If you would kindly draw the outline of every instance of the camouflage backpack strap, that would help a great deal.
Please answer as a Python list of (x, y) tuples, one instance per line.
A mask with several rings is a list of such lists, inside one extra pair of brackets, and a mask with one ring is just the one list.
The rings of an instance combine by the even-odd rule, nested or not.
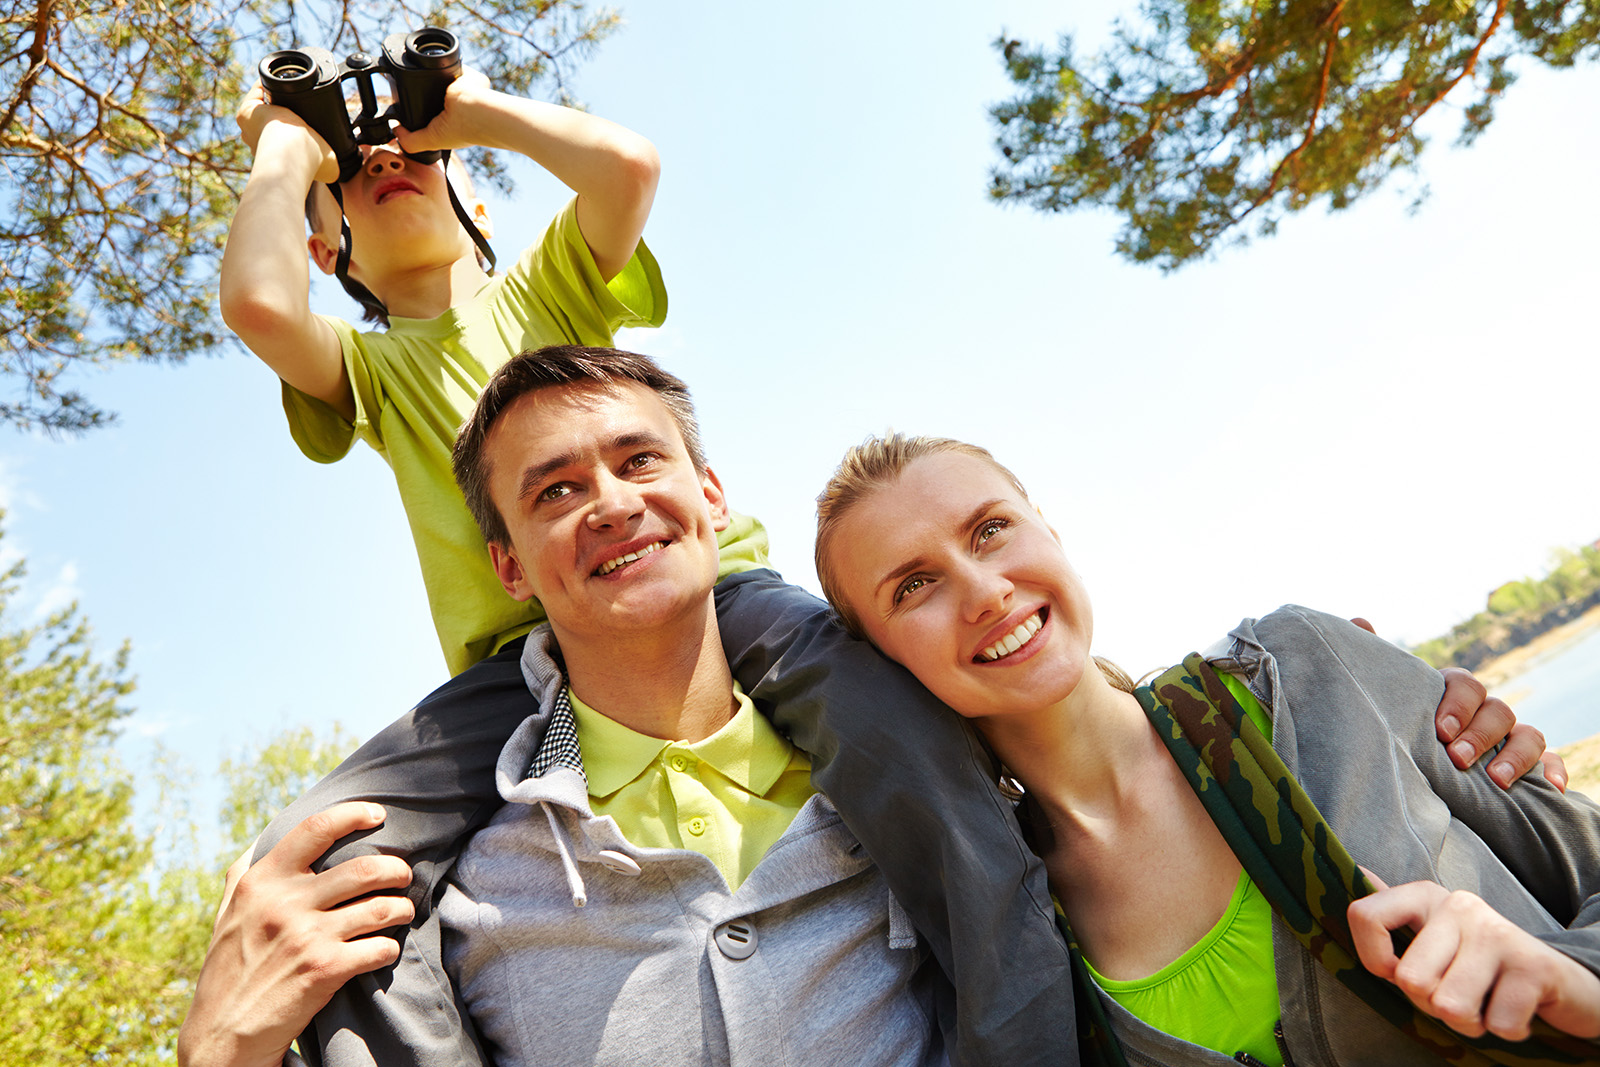
[(1074, 934), (1058, 904), (1056, 910), (1057, 925), (1067, 944), (1074, 988), (1074, 1000), (1081, 1067), (1128, 1067), (1126, 1057), (1105, 1013), (1098, 987), (1088, 969)]
[(1319, 963), (1384, 1018), (1444, 1060), (1463, 1065), (1594, 1064), (1600, 1056), (1600, 1046), (1556, 1031), (1536, 1018), (1531, 1039), (1514, 1043), (1494, 1037), (1468, 1038), (1414, 1007), (1397, 987), (1367, 971), (1359, 961), (1345, 915), (1350, 902), (1375, 891), (1304, 790), (1210, 665), (1197, 653), (1134, 693), (1242, 866), (1278, 914)]

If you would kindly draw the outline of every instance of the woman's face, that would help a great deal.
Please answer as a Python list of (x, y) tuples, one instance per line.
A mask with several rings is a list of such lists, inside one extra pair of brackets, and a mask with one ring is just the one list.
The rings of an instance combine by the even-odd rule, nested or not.
[(1088, 596), (1049, 526), (1003, 474), (981, 459), (960, 453), (939, 453), (912, 461), (897, 482), (873, 491), (848, 512), (836, 531), (827, 556), (840, 590), (870, 638), (885, 654), (904, 665), (941, 700), (968, 717), (998, 716), (1051, 705), (1071, 693), (1088, 665), (1092, 620)]

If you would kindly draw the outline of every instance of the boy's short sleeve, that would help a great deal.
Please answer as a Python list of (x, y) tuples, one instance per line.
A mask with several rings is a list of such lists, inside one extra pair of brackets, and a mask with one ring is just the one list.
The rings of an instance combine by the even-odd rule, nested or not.
[(382, 387), (379, 377), (375, 374), (361, 341), (362, 336), (353, 325), (339, 318), (318, 315), (332, 327), (338, 339), (346, 371), (352, 386), (356, 415), (354, 422), (347, 420), (329, 404), (304, 393), (285, 382), (281, 383), (283, 405), (293, 440), (307, 458), (320, 463), (333, 463), (345, 457), (358, 435), (382, 455), (384, 451), (381, 435), (369, 413), (379, 410)]
[(667, 313), (667, 294), (657, 261), (642, 238), (624, 269), (607, 283), (603, 278), (577, 223), (575, 197), (556, 215), (540, 241), (530, 246), (504, 280), (503, 300), (522, 307), (539, 306), (560, 328), (544, 344), (563, 337), (579, 344), (610, 346), (617, 327), (660, 327)]

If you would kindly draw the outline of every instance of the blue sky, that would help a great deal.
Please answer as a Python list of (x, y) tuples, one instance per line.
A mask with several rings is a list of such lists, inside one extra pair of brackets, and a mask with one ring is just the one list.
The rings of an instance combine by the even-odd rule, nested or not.
[[(672, 301), (667, 325), (623, 340), (658, 357), (695, 387), (710, 455), (735, 506), (766, 521), (784, 574), (811, 587), (811, 499), (847, 444), (889, 428), (972, 438), (1014, 467), (1057, 527), (1096, 601), (1097, 649), (1139, 673), (1209, 643), (1236, 620), (1288, 601), (1371, 618), (1386, 636), (1419, 642), (1478, 609), (1494, 584), (1542, 569), (1549, 548), (1600, 538), (1600, 502), (1591, 473), (1600, 225), (1590, 201), (1600, 169), (1600, 73), (1527, 69), (1476, 147), (1452, 149), (1456, 114), (1445, 115), (1421, 171), (1432, 195), (1415, 215), (1398, 183), (1346, 213), (1289, 218), (1276, 236), (1167, 276), (1113, 258), (1114, 218), (1094, 213), (1044, 217), (985, 199), (993, 139), (984, 108), (1007, 91), (990, 42), (1002, 30), (1040, 40), (1068, 28), (1092, 43), (1122, 5), (1089, 3), (798, 5), (636, 0), (622, 8), (628, 24), (580, 71), (575, 88), (592, 109), (652, 138), (665, 168), (647, 239), (662, 264)], [(243, 353), (177, 368), (119, 367), (86, 383), (121, 424), (70, 442), (9, 435), (0, 454), (7, 551), (30, 557), (26, 612), (77, 599), (108, 650), (127, 637), (140, 683), (125, 753), (139, 765), (156, 736), (201, 768), (288, 725), (338, 721), (365, 737), (445, 679), (408, 537), (387, 468), (363, 446), (332, 468), (306, 462), (288, 439), (272, 374)], [(536, 237), (565, 194), (535, 173), (493, 208), (502, 259)], [(341, 293), (319, 290), (318, 309), (349, 313)]]

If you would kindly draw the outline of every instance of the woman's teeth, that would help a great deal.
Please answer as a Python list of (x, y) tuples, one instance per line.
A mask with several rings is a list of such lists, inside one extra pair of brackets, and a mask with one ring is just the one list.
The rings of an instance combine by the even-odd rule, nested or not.
[(1039, 612), (1035, 612), (1012, 632), (994, 645), (984, 649), (979, 654), (981, 659), (987, 662), (996, 661), (1014, 652), (1029, 640), (1043, 625)]
[(597, 568), (596, 574), (600, 576), (607, 575), (623, 565), (635, 561), (664, 547), (666, 542), (658, 542), (647, 546), (635, 552), (624, 555), (608, 561)]

